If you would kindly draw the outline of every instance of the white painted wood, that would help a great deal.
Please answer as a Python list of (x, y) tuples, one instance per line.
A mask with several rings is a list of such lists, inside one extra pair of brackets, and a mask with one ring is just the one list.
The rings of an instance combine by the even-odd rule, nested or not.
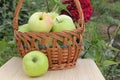
[(70, 69), (63, 70), (53, 71), (48, 71), (45, 75), (38, 77), (34, 77), (34, 78), (27, 76), (23, 70), (22, 65), (22, 59), (17, 57), (14, 57), (11, 59), (5, 64), (0, 68), (0, 80), (105, 80), (103, 76), (93, 60), (89, 59), (78, 59), (77, 64), (74, 68)]

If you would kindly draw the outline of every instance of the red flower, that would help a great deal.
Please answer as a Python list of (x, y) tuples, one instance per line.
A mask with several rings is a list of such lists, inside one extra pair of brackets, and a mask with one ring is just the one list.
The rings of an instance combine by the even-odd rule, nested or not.
[[(64, 0), (63, 3), (63, 4), (67, 4), (69, 5), (65, 8), (70, 12), (70, 15), (67, 11), (63, 10), (62, 9), (61, 14), (65, 14), (70, 16), (74, 21), (78, 21), (79, 17), (78, 14), (79, 16), (78, 10), (77, 12), (76, 6), (73, 0)], [(79, 0), (79, 1), (81, 5), (81, 7), (83, 11), (84, 17), (84, 21), (87, 22), (89, 21), (92, 15), (92, 8), (90, 0)]]

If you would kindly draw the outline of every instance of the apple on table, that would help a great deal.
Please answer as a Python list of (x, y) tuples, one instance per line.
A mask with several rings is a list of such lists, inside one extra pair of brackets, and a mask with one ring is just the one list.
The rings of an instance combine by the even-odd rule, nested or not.
[(23, 69), (27, 75), (32, 77), (41, 76), (45, 74), (48, 70), (49, 64), (47, 56), (42, 52), (38, 51), (31, 51), (24, 56), (22, 61)]

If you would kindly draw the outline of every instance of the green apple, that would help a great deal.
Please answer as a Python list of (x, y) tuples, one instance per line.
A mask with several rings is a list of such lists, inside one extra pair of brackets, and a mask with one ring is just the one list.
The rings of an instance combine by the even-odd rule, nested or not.
[(40, 76), (44, 74), (48, 71), (49, 63), (48, 65), (48, 60), (47, 56), (43, 53), (39, 51), (32, 51), (28, 53), (24, 56), (22, 61), (23, 69), (28, 76), (33, 76), (31, 77)]
[(58, 15), (59, 17), (59, 14), (55, 12), (52, 12), (48, 13), (52, 19), (53, 21)]
[(28, 25), (29, 24), (22, 24), (24, 25), (20, 25), (18, 29), (18, 31), (23, 32), (30, 32)]
[(70, 17), (66, 15), (60, 15), (58, 16), (54, 19), (53, 24), (52, 31), (55, 32), (60, 32), (66, 30), (72, 30), (76, 29), (75, 25), (71, 17)]
[[(64, 42), (62, 42), (58, 40), (57, 43), (61, 46), (65, 45), (62, 43)], [(71, 45), (72, 45), (73, 42), (70, 40), (68, 40), (68, 44)]]
[(49, 15), (45, 12), (36, 12), (32, 14), (28, 21), (28, 25), (29, 29), (33, 32), (50, 32), (50, 31), (52, 28), (53, 23), (51, 18), (50, 15)]

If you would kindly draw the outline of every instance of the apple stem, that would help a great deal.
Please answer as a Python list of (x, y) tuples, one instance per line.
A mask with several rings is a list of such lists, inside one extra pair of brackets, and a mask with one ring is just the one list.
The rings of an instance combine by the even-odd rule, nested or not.
[(41, 16), (39, 19), (40, 20), (42, 20)]
[(58, 23), (63, 22), (61, 21), (60, 21), (57, 17), (56, 19)]
[(37, 58), (35, 57), (31, 60), (34, 62), (38, 61), (37, 60)]
[(40, 16), (39, 20), (43, 20), (43, 15), (44, 13), (42, 11), (42, 16)]

